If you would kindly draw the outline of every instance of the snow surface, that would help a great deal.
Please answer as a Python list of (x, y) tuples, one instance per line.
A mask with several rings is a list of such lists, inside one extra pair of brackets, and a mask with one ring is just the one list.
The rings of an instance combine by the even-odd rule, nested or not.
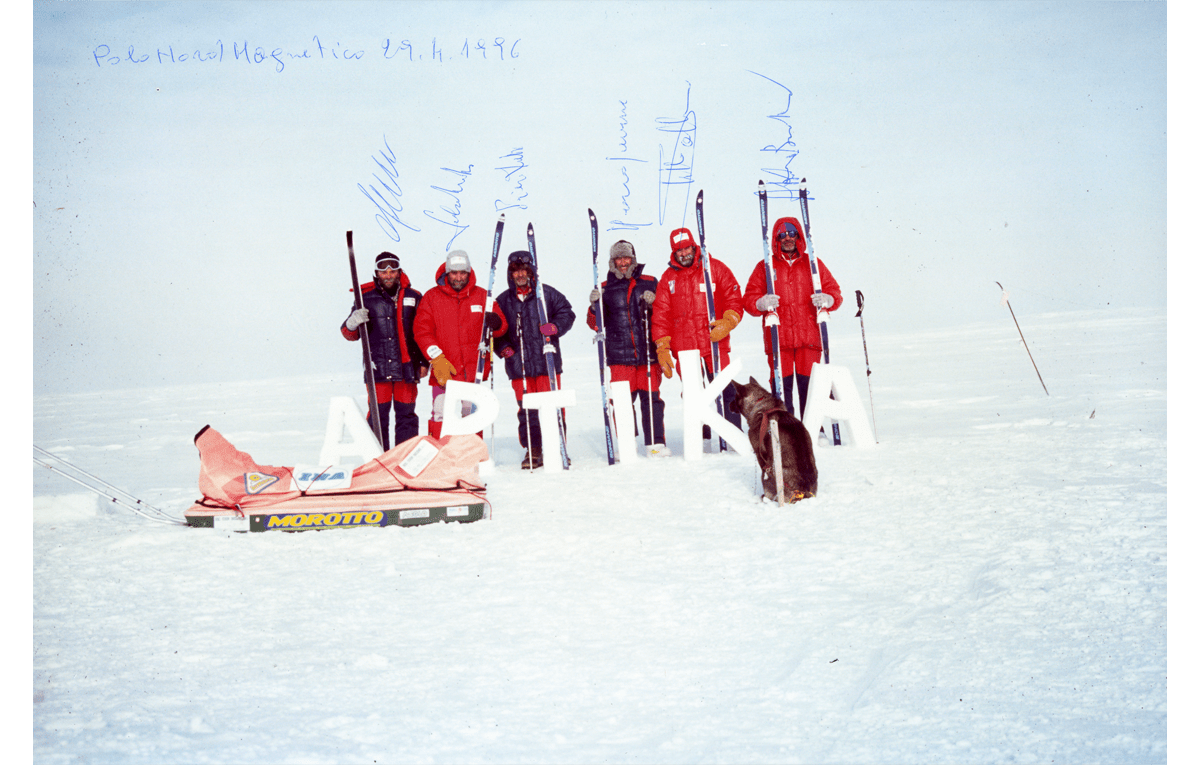
[[(993, 323), (900, 336), (867, 328), (880, 447), (873, 451), (821, 446), (819, 497), (785, 509), (758, 501), (751, 462), (729, 454), (606, 465), (595, 359), (585, 331), (565, 339), (566, 382), (581, 402), (569, 419), (570, 473), (520, 473), (511, 395), (501, 384), (491, 520), (469, 524), (291, 533), (238, 534), (155, 525), (92, 497), (41, 467), (33, 467), (33, 752), (36, 763), (76, 762), (1164, 762), (1167, 752), (1167, 429), (1165, 311), (1113, 310), (1018, 316), (1050, 394), (1045, 395), (1005, 308)], [(317, 459), (331, 395), (363, 395), (356, 374), (34, 397), (33, 442), (175, 514), (197, 499), (194, 433), (209, 423), (264, 464), (294, 464)], [(869, 409), (860, 328), (849, 305), (834, 318), (834, 361), (851, 367)], [(734, 332), (734, 352), (761, 382), (767, 379), (757, 327)], [(668, 382), (668, 444), (681, 455), (678, 382)]]

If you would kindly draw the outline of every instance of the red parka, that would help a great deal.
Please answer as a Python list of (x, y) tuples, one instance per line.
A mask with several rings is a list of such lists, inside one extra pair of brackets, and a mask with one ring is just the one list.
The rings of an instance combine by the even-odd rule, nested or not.
[[(811, 269), (802, 227), (795, 217), (782, 217), (775, 222), (771, 240), (773, 253), (772, 263), (775, 285), (774, 291), (779, 297), (779, 332), (781, 349), (798, 348), (822, 349), (817, 319), (817, 312), (810, 299), (814, 292)], [(742, 300), (745, 310), (752, 316), (766, 316), (756, 306), (757, 301), (766, 294), (765, 267), (760, 259), (748, 280)], [(828, 311), (836, 310), (843, 302), (839, 285), (819, 258), (818, 263), (822, 292), (833, 297), (834, 303)], [(790, 261), (783, 257), (777, 235), (785, 223), (791, 223), (798, 233), (796, 241), (796, 258)], [(770, 330), (763, 321), (764, 346), (769, 356), (771, 349)]]
[[(447, 283), (445, 263), (438, 267), (435, 277), (436, 285), (425, 293), (420, 302), (414, 322), (414, 334), (418, 346), (430, 361), (443, 353), (458, 371), (452, 379), (474, 383), (478, 355), (478, 347), (482, 331), (487, 291), (477, 285), (475, 273), (472, 268), (466, 287), (457, 292)], [(496, 311), (502, 325), (493, 334), (498, 336), (507, 332), (507, 325), (502, 312)], [(490, 353), (485, 364), (485, 379), (490, 372)], [(430, 385), (438, 386), (435, 377), (430, 374)]]
[[(702, 358), (711, 359), (712, 350), (702, 258), (698, 246), (692, 265), (686, 268), (679, 264), (673, 251), (667, 268), (659, 280), (652, 316), (652, 340), (657, 343), (662, 337), (670, 337), (670, 348), (675, 357), (683, 350), (700, 350)], [(709, 254), (711, 266), (716, 319), (722, 318), (726, 311), (733, 310), (740, 321), (743, 311), (739, 284), (729, 268)], [(727, 335), (718, 343), (722, 356), (727, 357), (729, 350), (729, 339)]]

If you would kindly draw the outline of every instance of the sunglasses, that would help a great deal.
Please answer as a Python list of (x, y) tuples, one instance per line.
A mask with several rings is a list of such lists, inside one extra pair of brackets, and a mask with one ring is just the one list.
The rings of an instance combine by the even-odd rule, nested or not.
[(790, 231), (784, 231), (777, 234), (777, 239), (792, 238), (796, 238), (798, 233)]

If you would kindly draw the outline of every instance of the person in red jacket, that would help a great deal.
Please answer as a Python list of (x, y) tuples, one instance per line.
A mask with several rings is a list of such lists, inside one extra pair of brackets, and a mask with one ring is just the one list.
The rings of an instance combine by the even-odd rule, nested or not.
[[(708, 379), (713, 379), (712, 343), (717, 342), (722, 369), (729, 361), (729, 333), (738, 325), (743, 315), (742, 296), (738, 282), (729, 268), (709, 254), (715, 311), (715, 319), (710, 323), (702, 257), (689, 229), (680, 227), (670, 234), (671, 253), (669, 265), (658, 282), (651, 327), (651, 333), (663, 373), (670, 379), (680, 351), (699, 349)], [(731, 383), (723, 392), (725, 418), (741, 428), (741, 416), (731, 411), (729, 404), (736, 394)], [(709, 428), (704, 428), (704, 438), (710, 438)]]
[[(486, 309), (487, 291), (478, 286), (467, 253), (461, 249), (451, 252), (435, 274), (436, 285), (425, 293), (420, 302), (414, 322), (414, 333), (417, 344), (429, 362), (433, 401), (428, 430), (430, 436), (440, 438), (444, 409), (445, 385), (451, 379), (473, 383), (480, 351), (480, 339), (485, 323), (493, 335), (503, 334), (508, 328), (501, 312)], [(485, 354), (484, 380), (490, 375), (490, 354)]]
[(789, 413), (794, 413), (792, 385), (796, 388), (801, 418), (805, 407), (810, 373), (813, 364), (820, 361), (823, 349), (817, 319), (818, 306), (832, 312), (843, 303), (840, 287), (824, 264), (817, 259), (822, 292), (815, 294), (805, 239), (799, 221), (793, 217), (782, 217), (774, 223), (772, 242), (772, 268), (775, 282), (773, 295), (767, 295), (764, 263), (759, 261), (747, 282), (743, 297), (743, 306), (752, 316), (762, 316), (765, 347), (769, 365), (773, 369), (771, 336), (766, 317), (774, 311), (779, 317), (780, 358), (784, 392), (773, 391), (775, 397), (783, 399)]

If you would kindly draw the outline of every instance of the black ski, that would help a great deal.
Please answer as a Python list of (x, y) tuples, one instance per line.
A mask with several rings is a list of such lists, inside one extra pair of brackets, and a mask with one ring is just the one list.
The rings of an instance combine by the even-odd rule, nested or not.
[[(603, 294), (594, 307), (598, 331), (596, 337), (598, 351), (606, 445), (608, 464), (613, 466), (616, 462), (609, 400), (608, 373), (606, 359), (606, 340), (604, 320)], [(593, 211), (589, 207), (588, 212), (590, 224), (594, 281), (595, 288), (598, 292), (601, 288), (599, 275), (598, 257), (598, 223)]]
[(487, 360), (490, 354), (489, 346), (490, 332), (487, 326), (487, 313), (492, 303), (494, 280), (495, 273), (499, 255), (505, 216), (501, 213), (497, 222), (494, 237), (487, 292), (487, 296), (483, 307), (484, 313), (484, 322), (481, 331), (475, 379), (476, 384), (482, 383)]
[[(533, 225), (529, 222), (527, 230), (527, 237), (528, 247), (533, 264), (536, 296), (540, 325), (544, 325), (549, 322), (545, 300), (544, 291), (537, 261), (535, 238)], [(554, 393), (558, 390), (555, 361), (556, 353), (553, 343), (547, 337), (543, 336), (543, 351), (546, 362), (549, 387)], [(562, 408), (554, 407), (559, 435), (560, 448), (563, 470), (569, 469), (569, 460), (566, 447), (565, 426)]]
[[(369, 417), (372, 429), (381, 448), (384, 442), (383, 435), (383, 430), (375, 387), (374, 365), (371, 356), (370, 349), (368, 323), (363, 323), (359, 328), (362, 347), (364, 366), (368, 375), (368, 395)], [(354, 249), (352, 231), (346, 231), (346, 237), (356, 310), (363, 308), (362, 290), (358, 279)]]
[[(715, 302), (711, 266), (706, 249), (703, 206), (703, 189), (697, 193), (696, 204), (696, 214), (697, 226), (705, 285), (709, 326), (711, 327), (716, 319), (715, 310)], [(711, 341), (712, 367), (714, 377), (720, 373), (721, 367), (719, 348), (719, 341)], [(723, 391), (716, 399), (718, 413), (725, 418), (724, 395)], [(726, 451), (727, 445), (723, 438), (719, 438), (719, 451)]]

